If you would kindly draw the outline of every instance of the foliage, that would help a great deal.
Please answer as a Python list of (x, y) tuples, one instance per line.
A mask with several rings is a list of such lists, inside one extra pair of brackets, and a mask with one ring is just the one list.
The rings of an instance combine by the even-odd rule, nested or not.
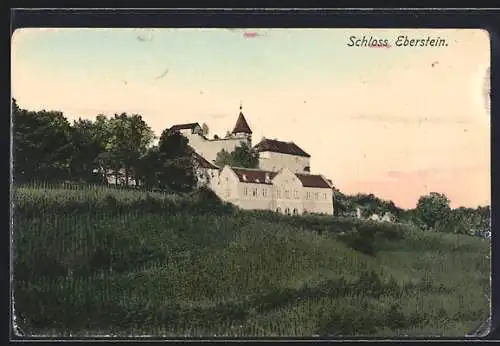
[(489, 207), (478, 207), (477, 209), (460, 207), (458, 208), (452, 209), (444, 220), (436, 224), (436, 229), (439, 231), (454, 233), (474, 235), (479, 235), (485, 231), (490, 230), (490, 214)]
[(38, 112), (27, 111), (18, 107), (16, 101), (13, 99), (13, 140), (15, 144), (13, 149), (14, 173), (14, 180), (18, 183), (29, 181), (36, 178), (48, 181), (67, 179), (70, 175), (70, 166), (72, 154), (74, 149), (71, 139), (71, 126), (61, 112), (43, 110)]
[(350, 196), (343, 193), (339, 190), (335, 188), (334, 193), (334, 211), (337, 216), (355, 216), (357, 207), (361, 209), (361, 216), (366, 218), (374, 214), (382, 215), (386, 213), (390, 213), (398, 219), (402, 217), (404, 211), (395, 205), (394, 202), (381, 199), (372, 194), (358, 194)]
[(187, 140), (173, 136), (167, 138), (165, 132), (157, 147), (151, 146), (155, 134), (140, 115), (121, 113), (109, 118), (104, 115), (97, 115), (94, 121), (80, 118), (71, 125), (61, 112), (51, 111), (32, 112), (20, 108), (12, 98), (12, 112), (14, 121), (14, 181), (19, 184), (37, 181), (52, 182), (77, 181), (95, 184), (107, 184), (108, 182), (127, 186), (140, 184), (147, 188), (172, 188), (184, 191), (192, 188), (196, 183), (196, 177), (192, 171), (191, 157), (187, 150)]
[(145, 154), (154, 137), (154, 134), (148, 125), (143, 121), (141, 116), (136, 114), (130, 116), (125, 113), (116, 114), (109, 121), (110, 132), (111, 136), (108, 143), (109, 147), (108, 151), (110, 156), (115, 173), (122, 169), (124, 170), (125, 185), (129, 185), (129, 178), (135, 175), (140, 157)]
[(223, 167), (227, 165), (233, 167), (254, 168), (258, 168), (259, 164), (259, 154), (244, 142), (243, 142), (238, 146), (230, 153), (223, 149), (218, 153), (216, 157), (215, 164), (220, 167)]
[(210, 135), (209, 134), (209, 128), (207, 124), (205, 123), (203, 123), (201, 127), (201, 135), (206, 136)]
[(438, 222), (445, 222), (451, 210), (450, 205), (450, 200), (443, 194), (435, 192), (431, 192), (431, 193), (425, 196), (420, 197), (418, 201), (416, 209), (416, 213), (420, 220), (425, 224), (427, 228), (434, 228)]
[(158, 149), (159, 164), (160, 166), (157, 175), (160, 187), (169, 187), (178, 191), (191, 191), (196, 185), (197, 179), (191, 150), (188, 145), (188, 139), (176, 131), (164, 130), (160, 138)]

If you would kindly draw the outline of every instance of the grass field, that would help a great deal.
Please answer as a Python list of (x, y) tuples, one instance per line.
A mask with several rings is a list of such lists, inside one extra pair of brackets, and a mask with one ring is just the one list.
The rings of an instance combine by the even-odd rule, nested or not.
[(16, 188), (14, 198), (14, 292), (17, 321), (26, 334), (80, 335), (91, 334), (187, 336), (398, 336), (463, 336), (489, 315), (489, 306), (484, 296), (489, 293), (490, 241), (468, 236), (426, 232), (396, 224), (380, 224), (352, 219), (312, 216), (304, 217), (280, 216), (265, 212), (241, 211), (221, 202), (206, 191), (183, 196), (95, 187), (69, 189)]

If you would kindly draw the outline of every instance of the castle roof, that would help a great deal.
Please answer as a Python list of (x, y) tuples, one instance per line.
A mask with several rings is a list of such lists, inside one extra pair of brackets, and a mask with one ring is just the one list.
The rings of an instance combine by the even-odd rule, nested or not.
[(189, 129), (193, 129), (200, 126), (199, 123), (195, 122), (196, 123), (177, 124), (172, 126), (169, 130), (169, 131), (180, 130)]
[(241, 133), (252, 134), (252, 132), (241, 110), (241, 106), (240, 108), (240, 112), (235, 126), (232, 132), (233, 133)]
[[(245, 183), (252, 183), (261, 184), (272, 185), (272, 180), (277, 174), (277, 172), (274, 172), (256, 169), (243, 168), (231, 167), (233, 171), (238, 177), (239, 181)], [(268, 179), (266, 181), (266, 175)]]
[(199, 164), (200, 168), (213, 169), (218, 169), (220, 168), (211, 163), (196, 152), (193, 152), (193, 156), (197, 163)]
[(266, 151), (286, 154), (305, 157), (309, 157), (311, 156), (299, 147), (293, 142), (287, 142), (275, 140), (268, 139), (264, 139), (256, 145), (255, 145), (254, 149), (259, 152), (264, 152)]
[(322, 177), (324, 176), (318, 175), (302, 174), (296, 173), (297, 178), (301, 181), (303, 187), (320, 188), (331, 188), (331, 185)]

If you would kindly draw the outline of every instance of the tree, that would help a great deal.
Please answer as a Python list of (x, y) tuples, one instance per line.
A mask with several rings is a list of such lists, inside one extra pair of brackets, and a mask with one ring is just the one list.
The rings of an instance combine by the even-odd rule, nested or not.
[(137, 166), (137, 177), (145, 188), (148, 189), (159, 187), (160, 183), (160, 175), (161, 167), (160, 154), (158, 146), (153, 146), (147, 150), (145, 154), (141, 155), (139, 162)]
[(450, 200), (443, 194), (435, 192), (431, 192), (431, 193), (425, 196), (420, 197), (418, 201), (416, 209), (416, 213), (419, 219), (425, 224), (427, 228), (433, 228), (438, 224), (436, 223), (441, 223), (447, 220), (450, 214), (451, 209), (450, 206)]
[(70, 167), (71, 157), (74, 151), (71, 139), (71, 126), (67, 120), (61, 112), (44, 110), (37, 112), (28, 111), (18, 107), (17, 102), (13, 99), (12, 111), (13, 119), (13, 146), (14, 180), (17, 182), (24, 182), (36, 180), (53, 181), (68, 179), (70, 175)]
[(201, 129), (201, 134), (204, 136), (208, 136), (209, 132), (209, 128), (207, 124), (205, 123), (203, 123)]
[(102, 166), (100, 159), (106, 150), (106, 145), (109, 137), (105, 125), (106, 120), (98, 117), (95, 122), (81, 119), (74, 121), (71, 132), (74, 151), (71, 162), (71, 173), (73, 178), (90, 182), (102, 182), (106, 174), (101, 170)]
[(220, 167), (224, 167), (226, 165), (233, 167), (254, 168), (258, 168), (259, 164), (259, 154), (255, 151), (247, 144), (243, 142), (238, 146), (230, 153), (223, 149), (218, 153), (216, 157), (215, 164)]
[(215, 163), (217, 166), (222, 168), (223, 167), (227, 165), (231, 166), (232, 164), (232, 160), (231, 153), (227, 151), (224, 149), (222, 149), (222, 150), (218, 152), (216, 156)]
[(169, 187), (174, 190), (179, 191), (190, 191), (197, 185), (197, 179), (194, 164), (192, 149), (188, 146), (188, 139), (178, 132), (174, 131), (164, 130), (160, 138), (158, 148), (158, 169), (157, 175), (159, 187)]
[(125, 113), (117, 114), (109, 120), (111, 137), (109, 143), (107, 159), (117, 179), (123, 169), (125, 184), (129, 186), (129, 181), (131, 177), (137, 178), (135, 173), (139, 164), (140, 157), (145, 154), (154, 137), (154, 134), (150, 127), (143, 121), (141, 116), (136, 114), (130, 116)]
[(451, 210), (447, 219), (439, 224), (439, 230), (445, 232), (476, 235), (490, 229), (490, 216), (488, 211), (489, 207), (479, 207), (475, 209), (471, 208), (459, 207)]

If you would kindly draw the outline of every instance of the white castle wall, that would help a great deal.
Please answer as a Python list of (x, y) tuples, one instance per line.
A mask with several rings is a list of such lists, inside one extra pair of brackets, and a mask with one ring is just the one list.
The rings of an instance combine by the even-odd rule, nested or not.
[(309, 173), (304, 170), (305, 167), (310, 167), (310, 159), (306, 157), (297, 156), (286, 154), (271, 152), (261, 152), (259, 160), (259, 168), (263, 170), (267, 170), (276, 172), (283, 168), (287, 168), (294, 173)]
[(302, 214), (303, 211), (302, 200), (301, 196), (303, 187), (299, 179), (288, 169), (283, 169), (273, 180), (273, 184), (275, 187), (276, 202), (275, 211), (279, 208), (279, 213), (294, 214), (294, 209), (296, 214)]
[(250, 139), (243, 137), (232, 138), (213, 140), (206, 139), (199, 135), (188, 132), (183, 134), (189, 139), (189, 145), (194, 148), (196, 152), (202, 156), (208, 161), (212, 163), (215, 161), (218, 152), (224, 149), (229, 152), (232, 152), (235, 148), (239, 146), (244, 142), (250, 146), (252, 145)]
[(302, 192), (303, 208), (304, 212), (315, 213), (321, 213), (328, 214), (332, 215), (334, 210), (333, 201), (333, 190), (324, 188), (317, 188), (303, 187)]
[(257, 210), (274, 210), (275, 206), (274, 193), (274, 189), (273, 185), (252, 183), (238, 183), (238, 200), (237, 204), (240, 208), (244, 209)]

